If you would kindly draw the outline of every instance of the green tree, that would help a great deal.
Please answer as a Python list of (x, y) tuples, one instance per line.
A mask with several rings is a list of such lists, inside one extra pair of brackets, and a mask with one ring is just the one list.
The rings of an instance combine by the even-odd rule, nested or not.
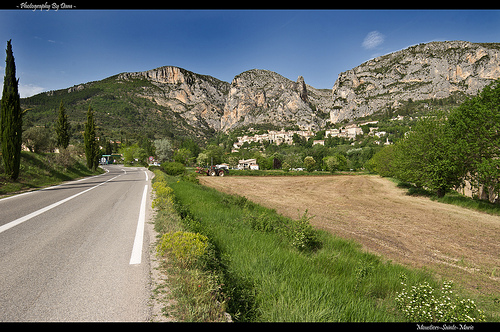
[(463, 162), (457, 154), (457, 147), (449, 130), (446, 123), (447, 114), (443, 112), (437, 112), (426, 117), (421, 118), (404, 139), (399, 140), (396, 144), (394, 150), (394, 159), (396, 176), (401, 180), (412, 183), (419, 187), (425, 187), (436, 192), (438, 197), (442, 197), (448, 189), (458, 186), (462, 183), (463, 175)]
[(324, 162), (328, 170), (332, 173), (336, 171), (342, 170), (346, 168), (347, 166), (347, 160), (345, 156), (340, 153), (336, 153), (336, 154), (332, 156), (328, 156), (324, 158)]
[(204, 161), (208, 164), (212, 163), (212, 161), (214, 165), (223, 163), (223, 158), (225, 154), (224, 152), (224, 148), (218, 145), (208, 145), (204, 151), (203, 152), (206, 157)]
[(124, 146), (119, 149), (119, 153), (123, 155), (124, 161), (126, 164), (130, 164), (133, 163), (135, 150), (139, 148), (137, 143), (132, 145), (124, 147), (126, 146)]
[(384, 177), (390, 177), (395, 175), (394, 167), (393, 163), (394, 159), (394, 145), (389, 145), (384, 147), (376, 153), (375, 153), (373, 157), (365, 163), (365, 167), (368, 171), (376, 173)]
[(97, 170), (99, 159), (99, 146), (95, 134), (95, 125), (92, 107), (90, 105), (87, 114), (87, 121), (85, 124), (84, 138), (85, 152), (87, 163), (87, 167), (93, 171)]
[(22, 117), (23, 113), (20, 107), (20, 98), (18, 90), (18, 79), (16, 79), (16, 73), (15, 62), (12, 50), (11, 40), (7, 41), (6, 58), (6, 64), (2, 98), (0, 108), (1, 108), (0, 133), (1, 147), (4, 165), (5, 174), (13, 180), (17, 179), (19, 175), (21, 146), (22, 142)]
[(143, 149), (149, 158), (149, 156), (154, 156), (156, 152), (155, 151), (155, 147), (152, 141), (150, 140), (146, 137), (142, 137), (138, 142), (139, 147)]
[(31, 127), (24, 131), (22, 139), (25, 145), (31, 152), (38, 153), (43, 152), (49, 150), (54, 147), (53, 143), (53, 139), (48, 129), (43, 127)]
[(496, 193), (500, 193), (500, 152), (499, 148), (500, 144), (500, 80), (498, 80), (483, 89), (479, 95), (466, 101), (452, 111), (448, 119), (448, 129), (452, 134), (453, 140), (456, 147), (455, 152), (462, 161), (463, 167), (463, 176), (467, 178), (473, 186), (478, 188), (483, 185)]
[(156, 154), (160, 162), (168, 161), (171, 157), (172, 159), (173, 151), (173, 146), (170, 140), (166, 138), (162, 138), (164, 139), (159, 139), (154, 141), (154, 143)]
[(186, 166), (187, 165), (188, 165), (189, 160), (192, 156), (192, 154), (190, 150), (186, 148), (181, 148), (174, 152), (174, 158), (173, 156), (174, 161), (182, 164)]
[(314, 170), (316, 163), (316, 162), (312, 156), (306, 156), (304, 160), (304, 166), (307, 170), (308, 172), (312, 172)]
[(69, 126), (68, 117), (65, 110), (64, 105), (62, 100), (61, 100), (59, 108), (58, 118), (56, 124), (56, 128), (55, 128), (57, 139), (57, 147), (64, 149), (68, 148), (70, 138), (69, 131), (70, 127)]

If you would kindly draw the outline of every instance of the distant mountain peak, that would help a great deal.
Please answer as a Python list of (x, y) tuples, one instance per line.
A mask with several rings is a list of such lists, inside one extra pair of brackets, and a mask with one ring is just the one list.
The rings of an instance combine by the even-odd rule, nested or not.
[(165, 66), (141, 72), (122, 73), (103, 80), (78, 85), (68, 89), (50, 92), (23, 99), (24, 105), (32, 109), (28, 116), (32, 121), (51, 122), (53, 114), (61, 99), (65, 99), (68, 109), (72, 108), (76, 119), (83, 119), (89, 100), (97, 112), (102, 107), (101, 128), (109, 132), (118, 131), (124, 128), (138, 132), (150, 132), (155, 136), (184, 134), (202, 138), (219, 131), (227, 132), (239, 127), (260, 124), (276, 127), (298, 126), (302, 129), (319, 130), (334, 122), (349, 121), (388, 109), (396, 111), (409, 101), (443, 100), (452, 96), (474, 96), (485, 86), (500, 77), (500, 43), (473, 43), (465, 41), (446, 41), (414, 45), (402, 50), (371, 59), (356, 67), (339, 74), (331, 90), (311, 87), (301, 75), (295, 82), (273, 71), (262, 69), (250, 69), (235, 76), (231, 83), (225, 82), (211, 76), (198, 74), (176, 66)]
[(451, 94), (475, 95), (485, 86), (500, 77), (500, 44), (495, 43), (485, 44), (462, 41), (446, 41), (414, 45), (402, 50), (372, 59), (352, 69), (340, 74), (332, 89), (332, 98), (335, 105), (331, 115), (331, 121), (335, 122), (365, 116), (386, 108), (398, 108), (402, 101), (413, 100), (439, 99), (448, 98)]

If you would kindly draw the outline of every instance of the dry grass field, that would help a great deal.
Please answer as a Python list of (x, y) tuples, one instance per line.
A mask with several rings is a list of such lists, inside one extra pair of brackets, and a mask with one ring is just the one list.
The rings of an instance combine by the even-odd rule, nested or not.
[(405, 190), (397, 188), (393, 182), (378, 176), (360, 175), (338, 175), (334, 176), (230, 177), (200, 177), (200, 182), (205, 185), (230, 194), (238, 194), (289, 217), (298, 218), (307, 210), (314, 217), (310, 222), (315, 226), (341, 237), (354, 239), (368, 251), (380, 255), (386, 259), (409, 266), (429, 269), (446, 280), (454, 280), (456, 284), (484, 295), (500, 294), (500, 217), (434, 201), (424, 197), (405, 196)]

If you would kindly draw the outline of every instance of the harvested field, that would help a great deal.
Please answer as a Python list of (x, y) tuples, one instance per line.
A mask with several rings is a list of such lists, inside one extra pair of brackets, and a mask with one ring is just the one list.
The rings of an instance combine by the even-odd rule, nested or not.
[(205, 185), (230, 194), (237, 194), (289, 217), (298, 218), (307, 210), (314, 217), (310, 222), (315, 226), (341, 237), (353, 239), (362, 244), (367, 251), (378, 254), (389, 260), (409, 266), (430, 269), (447, 280), (452, 279), (458, 284), (484, 295), (500, 294), (500, 217), (434, 201), (423, 197), (414, 197), (405, 195), (405, 190), (397, 188), (393, 182), (378, 176), (362, 175), (337, 175), (339, 176), (259, 177), (200, 177), (200, 182)]

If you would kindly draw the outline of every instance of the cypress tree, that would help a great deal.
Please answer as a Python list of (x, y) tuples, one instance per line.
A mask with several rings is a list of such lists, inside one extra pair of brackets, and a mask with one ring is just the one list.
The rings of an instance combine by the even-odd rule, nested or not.
[(98, 165), (98, 157), (99, 147), (95, 135), (95, 125), (93, 115), (93, 111), (90, 105), (87, 114), (87, 121), (85, 124), (84, 139), (85, 151), (87, 163), (87, 167), (93, 171), (95, 171)]
[(60, 148), (65, 149), (68, 147), (69, 143), (69, 128), (68, 117), (65, 110), (63, 103), (63, 101), (61, 100), (59, 109), (58, 118), (56, 125), (57, 145)]
[(18, 89), (18, 79), (16, 79), (16, 74), (15, 63), (12, 50), (11, 39), (7, 43), (6, 54), (7, 52), (3, 91), (0, 108), (1, 108), (0, 132), (2, 147), (1, 147), (4, 165), (6, 175), (13, 180), (17, 179), (19, 175), (21, 146), (22, 142), (22, 114), (20, 106), (20, 99)]

